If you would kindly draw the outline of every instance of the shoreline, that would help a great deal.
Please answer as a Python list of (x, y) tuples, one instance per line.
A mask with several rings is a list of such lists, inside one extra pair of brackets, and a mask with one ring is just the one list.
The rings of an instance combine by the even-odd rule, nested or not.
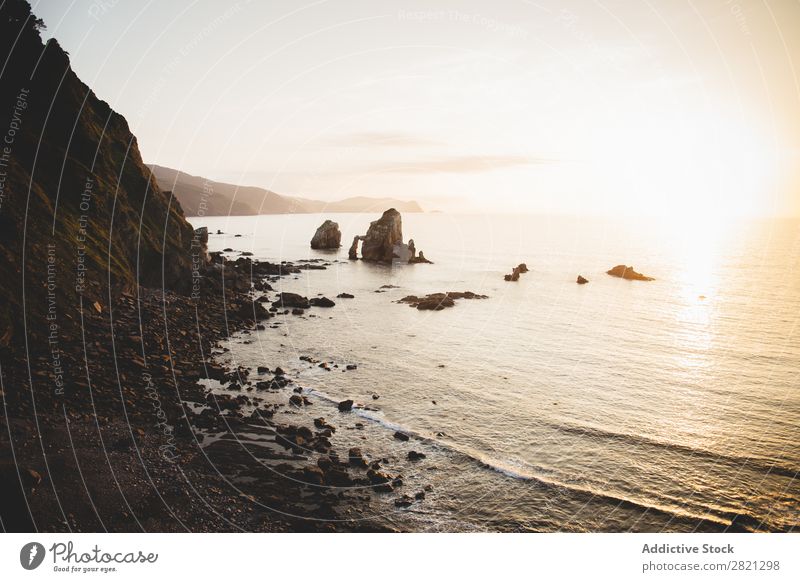
[[(60, 361), (66, 390), (62, 398), (50, 391), (46, 354), (31, 354), (31, 392), (25, 356), (12, 347), (3, 354), (4, 385), (25, 385), (25, 390), (3, 392), (4, 413), (0, 428), (0, 474), (5, 492), (3, 512), (5, 531), (392, 531), (390, 527), (351, 517), (365, 511), (374, 489), (391, 490), (400, 478), (378, 458), (366, 468), (348, 451), (335, 451), (327, 437), (336, 428), (323, 420), (320, 426), (276, 423), (271, 418), (281, 405), (265, 407), (259, 390), (249, 384), (247, 368), (227, 369), (215, 363), (213, 354), (224, 339), (262, 326), (272, 315), (249, 289), (251, 275), (255, 288), (269, 289), (269, 281), (304, 268), (304, 264), (274, 264), (243, 259), (228, 262), (217, 256), (204, 274), (201, 298), (141, 288), (138, 296), (122, 293), (110, 311), (85, 308), (79, 316), (84, 345), (62, 340)], [(204, 378), (218, 378), (240, 387), (223, 396), (200, 383)], [(275, 392), (289, 400), (287, 381)], [(258, 435), (250, 443), (239, 434)]]

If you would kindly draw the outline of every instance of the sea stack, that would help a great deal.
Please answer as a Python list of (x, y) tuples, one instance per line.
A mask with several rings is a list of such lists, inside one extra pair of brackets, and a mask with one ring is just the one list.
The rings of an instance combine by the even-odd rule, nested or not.
[(402, 225), (402, 219), (400, 214), (396, 209), (392, 208), (383, 213), (380, 219), (371, 223), (362, 244), (362, 259), (366, 261), (390, 263), (394, 260), (394, 248), (396, 244), (403, 242)]
[(366, 235), (359, 235), (355, 236), (348, 252), (349, 260), (358, 260), (358, 252), (359, 242), (363, 242), (361, 250), (361, 258), (367, 262), (388, 263), (405, 263), (409, 264), (422, 263), (432, 263), (424, 257), (422, 250), (417, 254), (416, 246), (412, 238), (408, 244), (404, 244), (403, 239), (401, 214), (394, 208), (390, 208), (383, 213), (380, 219), (371, 222)]
[(330, 220), (326, 220), (317, 229), (310, 243), (311, 248), (317, 250), (325, 250), (338, 249), (341, 245), (341, 232), (338, 223)]

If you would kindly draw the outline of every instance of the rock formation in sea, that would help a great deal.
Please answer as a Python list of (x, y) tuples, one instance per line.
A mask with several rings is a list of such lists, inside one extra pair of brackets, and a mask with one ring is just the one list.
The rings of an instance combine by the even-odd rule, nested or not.
[(587, 284), (589, 281), (581, 275), (578, 275), (577, 280), (576, 279), (577, 284), (582, 285)]
[(338, 223), (330, 220), (325, 220), (316, 231), (310, 243), (311, 248), (317, 250), (323, 250), (338, 249), (341, 245), (341, 232)]
[(514, 267), (511, 274), (503, 276), (505, 281), (518, 281), (521, 273), (527, 273), (529, 269), (525, 263), (521, 263), (516, 267)]
[(367, 261), (391, 263), (394, 257), (394, 244), (403, 243), (402, 220), (400, 213), (396, 209), (392, 208), (383, 213), (380, 219), (371, 223), (362, 243), (362, 259)]
[(637, 272), (634, 270), (633, 266), (618, 265), (607, 271), (607, 274), (628, 280), (647, 281), (654, 281), (655, 279)]
[(430, 310), (439, 311), (455, 305), (455, 300), (460, 299), (485, 299), (489, 296), (477, 294), (471, 291), (461, 292), (450, 291), (445, 293), (435, 293), (420, 297), (413, 295), (406, 296), (396, 302), (400, 303), (404, 303), (419, 310)]
[(358, 250), (359, 242), (363, 242), (361, 250), (361, 258), (367, 262), (390, 263), (431, 263), (420, 250), (417, 256), (415, 242), (411, 238), (408, 244), (403, 243), (402, 218), (397, 209), (389, 208), (378, 220), (371, 222), (366, 235), (355, 236), (348, 253), (349, 259), (354, 260), (358, 259)]
[(348, 252), (348, 256), (350, 260), (358, 260), (358, 248), (359, 242), (363, 241), (364, 237), (361, 235), (356, 235), (354, 238), (350, 248)]
[[(343, 461), (328, 438), (336, 427), (327, 424), (319, 432), (288, 420), (265, 426), (286, 402), (302, 408), (311, 403), (298, 385), (280, 405), (265, 403), (254, 391), (280, 390), (294, 381), (276, 366), (273, 379), (248, 381), (249, 368), (215, 362), (214, 349), (232, 333), (267, 329), (264, 325), (278, 310), (265, 293), (279, 277), (325, 266), (306, 262), (273, 264), (206, 251), (207, 229), (196, 230), (186, 221), (180, 204), (154, 182), (124, 118), (99, 99), (72, 71), (68, 56), (55, 40), (42, 41), (42, 23), (24, 0), (0, 1), (0, 48), (4, 56), (0, 85), (0, 109), (5, 115), (0, 148), (0, 367), (2, 374), (0, 433), (0, 522), (4, 531), (142, 531), (198, 531), (332, 529), (329, 523), (345, 523), (343, 507), (361, 503), (340, 488), (392, 490), (401, 480), (374, 462), (371, 476)], [(228, 438), (203, 443), (203, 431), (236, 435), (246, 424), (250, 430), (288, 450), (284, 453), (265, 446), (262, 453), (228, 446)], [(229, 493), (224, 487), (234, 475), (251, 477), (245, 487)], [(213, 378), (221, 388), (209, 391), (199, 379)], [(281, 471), (263, 471), (274, 460), (282, 458)], [(198, 511), (197, 496), (211, 501), (204, 511)], [(327, 306), (334, 302), (318, 296), (314, 303)], [(257, 499), (269, 499), (269, 508), (261, 506)], [(346, 529), (373, 528), (356, 524)], [(270, 368), (259, 365), (259, 376)]]

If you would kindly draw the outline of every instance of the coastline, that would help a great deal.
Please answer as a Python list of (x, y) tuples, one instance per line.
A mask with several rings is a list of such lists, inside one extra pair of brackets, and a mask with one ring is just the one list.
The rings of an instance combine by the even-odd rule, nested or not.
[[(244, 391), (235, 397), (212, 392), (198, 381), (210, 377), (240, 385), (248, 383), (246, 368), (226, 369), (213, 362), (212, 354), (219, 342), (238, 332), (248, 332), (271, 315), (248, 291), (252, 272), (273, 273), (255, 284), (261, 286), (299, 268), (289, 263), (276, 265), (240, 259), (203, 272), (202, 294), (196, 297), (142, 288), (137, 296), (122, 293), (110, 310), (84, 307), (81, 316), (83, 346), (73, 341), (60, 354), (66, 393), (60, 396), (49, 389), (45, 354), (30, 353), (30, 374), (25, 356), (12, 347), (3, 354), (3, 385), (25, 386), (25, 390), (3, 391), (2, 478), (4, 489), (4, 528), (8, 531), (390, 531), (388, 527), (349, 518), (367, 501), (373, 485), (346, 451), (335, 451), (325, 437), (335, 427), (272, 423), (271, 416), (280, 405), (260, 408), (261, 397)], [(238, 433), (259, 434), (255, 442), (244, 442)], [(380, 462), (368, 469), (379, 475), (397, 476), (383, 472)]]

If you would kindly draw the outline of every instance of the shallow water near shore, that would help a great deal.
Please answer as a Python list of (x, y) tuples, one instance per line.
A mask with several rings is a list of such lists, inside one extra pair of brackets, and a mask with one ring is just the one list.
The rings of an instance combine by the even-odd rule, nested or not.
[[(435, 264), (381, 266), (346, 259), (350, 241), (380, 215), (376, 214), (289, 215), (191, 218), (192, 225), (210, 227), (209, 250), (235, 249), (230, 258), (245, 250), (266, 261), (321, 259), (332, 262), (326, 270), (308, 270), (273, 283), (275, 290), (333, 298), (336, 307), (308, 309), (303, 316), (282, 315), (269, 321), (267, 329), (231, 338), (225, 358), (238, 365), (281, 367), (309, 392), (313, 405), (297, 415), (324, 416), (340, 428), (335, 438), (376, 458), (390, 456), (402, 470), (407, 494), (433, 484), (425, 499), (406, 509), (377, 505), (382, 520), (404, 530), (628, 531), (711, 531), (726, 527), (737, 514), (748, 529), (784, 530), (800, 524), (799, 448), (800, 424), (800, 221), (741, 222), (719, 227), (698, 223), (490, 215), (404, 214), (403, 231)], [(394, 301), (402, 297), (442, 291), (474, 291), (490, 298), (457, 301), (455, 307), (438, 312), (420, 311)], [(326, 217), (340, 223), (343, 246), (338, 252), (311, 251), (308, 240)], [(607, 276), (604, 271), (623, 262), (654, 278), (654, 282), (628, 281)], [(334, 404), (346, 397), (375, 409), (340, 415)], [(505, 282), (502, 277), (521, 261), (531, 269), (516, 282)], [(336, 364), (330, 372), (300, 360), (301, 355)], [(428, 456), (414, 463), (405, 459), (412, 448)], [(408, 443), (391, 436), (398, 428), (414, 436)], [(591, 281), (586, 286), (574, 283), (579, 273)], [(354, 299), (336, 299), (341, 292), (353, 293)]]

